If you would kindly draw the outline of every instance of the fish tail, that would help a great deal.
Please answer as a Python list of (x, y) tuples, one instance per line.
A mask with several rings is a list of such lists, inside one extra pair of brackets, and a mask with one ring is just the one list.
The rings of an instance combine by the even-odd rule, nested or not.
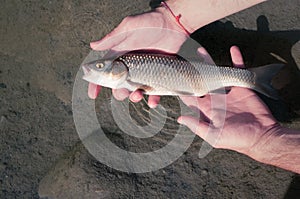
[(277, 100), (279, 99), (277, 91), (272, 87), (271, 82), (272, 78), (277, 74), (284, 65), (285, 64), (269, 64), (271, 65), (266, 65), (261, 67), (253, 68), (248, 69), (254, 73), (255, 73), (255, 86), (253, 89), (260, 93), (261, 93), (273, 99)]

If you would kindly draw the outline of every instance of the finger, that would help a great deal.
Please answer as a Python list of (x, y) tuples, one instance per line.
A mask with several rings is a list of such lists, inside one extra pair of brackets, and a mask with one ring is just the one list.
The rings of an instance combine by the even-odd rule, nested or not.
[(92, 42), (90, 43), (90, 47), (94, 50), (98, 50), (98, 51), (110, 49), (118, 45), (126, 38), (127, 34), (125, 30), (126, 22), (127, 24), (128, 19), (125, 18), (114, 30), (105, 36), (105, 37), (98, 41)]
[(199, 110), (201, 110), (203, 113), (204, 114), (208, 116), (209, 115), (209, 111), (211, 107), (211, 102), (210, 97), (211, 99), (210, 95), (207, 95), (202, 98), (193, 96), (180, 96), (180, 99), (189, 107), (193, 110), (197, 112)]
[(209, 127), (209, 123), (203, 121), (199, 121), (199, 119), (189, 116), (180, 116), (177, 121), (179, 121), (177, 122), (186, 126), (192, 131), (203, 139), (205, 139), (207, 136), (207, 132)]
[(196, 114), (198, 118), (200, 115), (203, 120), (208, 122), (212, 120), (210, 119), (211, 111), (211, 104), (210, 95), (207, 95), (202, 98), (191, 96), (180, 96), (180, 99)]
[(123, 100), (129, 96), (130, 94), (130, 92), (126, 89), (112, 89), (113, 96), (118, 100), (122, 101)]
[(154, 95), (150, 95), (148, 99), (148, 105), (150, 108), (154, 108), (158, 105), (160, 100), (160, 96)]
[(197, 49), (197, 51), (199, 55), (199, 56), (203, 58), (205, 63), (214, 64), (215, 64), (213, 60), (204, 47), (201, 47)]
[(101, 58), (104, 59), (109, 60), (113, 60), (122, 55), (126, 53), (126, 51), (120, 51), (110, 50)]
[(88, 96), (92, 99), (96, 99), (96, 98), (100, 92), (101, 90), (101, 86), (91, 83), (89, 83), (88, 90)]
[(142, 100), (143, 98), (143, 94), (142, 90), (137, 90), (133, 92), (129, 95), (129, 99), (133, 102), (138, 102)]
[(238, 47), (236, 46), (232, 46), (230, 49), (231, 58), (233, 63), (234, 67), (243, 68), (245, 68), (243, 58), (241, 53)]
[[(255, 95), (255, 93), (251, 90), (247, 88), (239, 87), (232, 87), (230, 92), (229, 93), (228, 97), (229, 97), (234, 98), (238, 100), (248, 98), (251, 96)], [(228, 98), (228, 100), (232, 100), (229, 98)]]
[(118, 35), (116, 31), (114, 31), (109, 34), (105, 36), (105, 37), (98, 41), (92, 42), (90, 43), (90, 47), (94, 50), (100, 51), (104, 50), (111, 49), (116, 46), (120, 44), (126, 37), (126, 33), (124, 32), (119, 34)]
[(192, 96), (179, 96), (179, 97), (187, 106), (192, 107), (190, 106), (198, 107), (198, 97)]
[(184, 103), (191, 109), (196, 113), (199, 114), (200, 109), (198, 99), (199, 101), (199, 98), (194, 96), (179, 96), (179, 97), (182, 101)]

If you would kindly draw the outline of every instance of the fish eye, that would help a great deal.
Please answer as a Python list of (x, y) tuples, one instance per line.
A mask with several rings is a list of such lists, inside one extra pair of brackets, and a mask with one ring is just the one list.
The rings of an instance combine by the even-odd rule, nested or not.
[(103, 68), (104, 66), (104, 64), (102, 63), (97, 63), (96, 66), (98, 68)]

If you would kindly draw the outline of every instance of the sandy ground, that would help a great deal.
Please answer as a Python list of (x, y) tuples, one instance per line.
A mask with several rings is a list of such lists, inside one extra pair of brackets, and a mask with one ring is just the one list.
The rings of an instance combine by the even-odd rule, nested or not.
[[(100, 38), (111, 31), (125, 16), (142, 12), (149, 9), (147, 1), (119, 1), (115, 0), (93, 1), (15, 1), (2, 0), (0, 4), (0, 93), (1, 97), (0, 118), (0, 198), (37, 198), (41, 197), (58, 198), (123, 198), (127, 197), (208, 198), (293, 198), (300, 195), (300, 177), (296, 174), (256, 162), (245, 156), (231, 151), (221, 150), (213, 150), (204, 160), (197, 157), (202, 140), (197, 138), (185, 154), (168, 167), (154, 172), (143, 174), (124, 173), (110, 168), (96, 161), (81, 144), (73, 122), (71, 97), (75, 76), (83, 59), (90, 51), (89, 42)], [(282, 59), (287, 62), (286, 67), (274, 81), (284, 102), (276, 102), (263, 98), (270, 107), (276, 117), (283, 125), (300, 129), (300, 92), (299, 87), (300, 47), (300, 18), (299, 14), (300, 2), (296, 0), (275, 0), (257, 6), (205, 27), (191, 36), (199, 42), (209, 51), (217, 63), (230, 64), (228, 49), (234, 44), (240, 46), (247, 65), (254, 66), (277, 62)], [(111, 139), (122, 145), (130, 145), (136, 141), (114, 134), (110, 127), (111, 121), (107, 121), (104, 125)], [(101, 100), (109, 93), (108, 89), (96, 103), (101, 104)], [(102, 115), (100, 119), (108, 119)], [(143, 150), (144, 145), (137, 148)]]

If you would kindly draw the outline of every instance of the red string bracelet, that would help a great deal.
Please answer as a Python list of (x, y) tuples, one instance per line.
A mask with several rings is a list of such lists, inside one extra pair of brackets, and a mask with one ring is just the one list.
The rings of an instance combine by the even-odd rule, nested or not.
[(171, 9), (167, 4), (167, 3), (163, 1), (162, 3), (161, 1), (162, 6), (164, 6), (171, 14), (175, 19), (179, 26), (189, 35), (190, 35), (190, 32), (184, 27), (180, 21), (181, 15), (180, 13), (178, 16), (175, 15)]

